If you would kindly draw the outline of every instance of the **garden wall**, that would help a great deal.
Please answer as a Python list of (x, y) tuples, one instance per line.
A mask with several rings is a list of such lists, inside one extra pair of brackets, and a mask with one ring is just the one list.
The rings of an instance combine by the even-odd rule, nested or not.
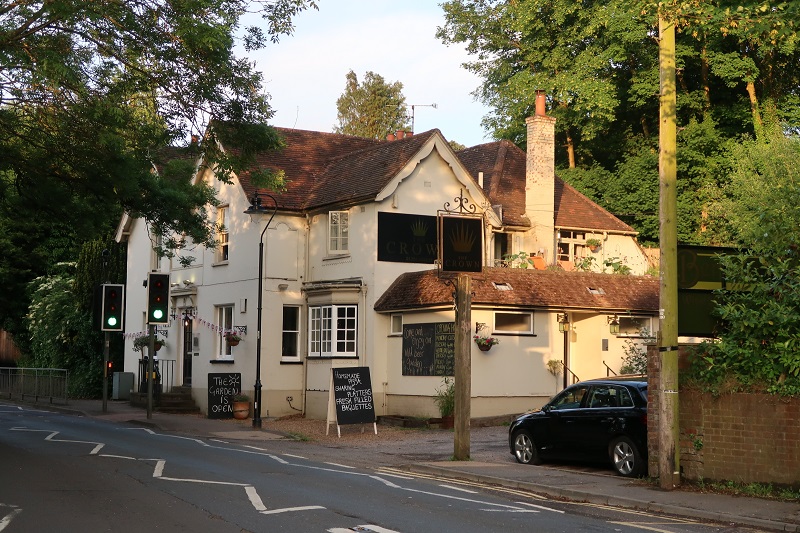
[[(682, 477), (689, 481), (707, 480), (768, 483), (800, 486), (800, 398), (788, 399), (773, 395), (743, 393), (727, 394), (716, 397), (706, 393), (681, 390), (679, 394), (680, 462)], [(658, 429), (660, 362), (657, 348), (651, 347), (648, 353), (649, 397), (648, 414), (649, 476), (658, 477)], [(685, 368), (685, 349), (681, 348), (680, 367)]]

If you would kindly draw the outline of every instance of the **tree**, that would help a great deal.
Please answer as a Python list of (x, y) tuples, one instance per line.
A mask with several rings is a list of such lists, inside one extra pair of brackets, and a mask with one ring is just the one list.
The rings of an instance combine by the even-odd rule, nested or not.
[[(656, 159), (651, 156), (657, 150), (659, 73), (655, 6), (677, 24), (678, 148), (679, 210), (683, 220), (678, 237), (681, 242), (711, 243), (716, 237), (703, 229), (707, 228), (705, 191), (725, 181), (720, 159), (727, 141), (758, 132), (765, 107), (775, 109), (775, 115), (791, 126), (800, 124), (800, 58), (796, 22), (800, 9), (797, 2), (735, 2), (704, 1), (684, 3), (629, 2), (625, 0), (593, 0), (577, 3), (536, 0), (452, 0), (444, 3), (445, 23), (436, 34), (446, 43), (465, 43), (474, 60), (465, 66), (484, 80), (475, 94), (494, 110), (482, 121), (496, 139), (508, 139), (522, 146), (525, 142), (524, 119), (534, 111), (536, 88), (547, 91), (551, 115), (557, 118), (557, 166), (582, 171), (571, 175), (585, 179), (576, 185), (592, 198), (642, 231), (643, 242), (656, 242), (658, 189), (646, 184), (657, 183)], [(637, 200), (624, 199), (636, 190)], [(692, 160), (681, 161), (686, 153)]]
[[(45, 273), (53, 262), (75, 260), (80, 242), (111, 231), (123, 211), (144, 219), (163, 235), (187, 235), (195, 243), (213, 245), (213, 223), (205, 218), (203, 206), (216, 203), (213, 186), (192, 183), (195, 162), (202, 156), (224, 181), (249, 167), (256, 152), (281, 145), (279, 137), (266, 123), (272, 113), (262, 89), (262, 75), (233, 53), (238, 34), (249, 51), (292, 31), (291, 18), (302, 9), (316, 6), (314, 0), (232, 0), (89, 2), (20, 0), (0, 7), (0, 198), (0, 227), (12, 231), (0, 270), (6, 289), (19, 297), (26, 282)], [(241, 15), (259, 10), (268, 28), (239, 28)], [(22, 315), (19, 306), (0, 300), (0, 317), (18, 321)], [(254, 174), (257, 183), (281, 190), (280, 175)], [(60, 224), (60, 241), (59, 254), (51, 253), (48, 228)], [(28, 256), (31, 249), (39, 249), (53, 261)], [(193, 135), (203, 137), (201, 143), (187, 143)], [(217, 141), (235, 149), (222, 152)], [(180, 151), (166, 147), (184, 145)], [(206, 128), (211, 119), (217, 127)], [(29, 231), (15, 231), (21, 225)]]
[(705, 346), (693, 363), (693, 371), (704, 382), (717, 388), (732, 378), (738, 385), (764, 387), (773, 392), (788, 394), (800, 394), (800, 326), (796, 319), (800, 309), (800, 284), (796, 275), (800, 264), (800, 235), (797, 231), (800, 219), (797, 206), (800, 201), (800, 174), (796, 162), (800, 156), (800, 138), (787, 138), (779, 128), (773, 127), (761, 139), (746, 141), (732, 148), (730, 155), (734, 165), (731, 180), (720, 193), (722, 199), (718, 208), (725, 211), (727, 224), (719, 229), (730, 232), (743, 249), (742, 254), (721, 258), (728, 289), (717, 294), (718, 313), (724, 323), (719, 342)]
[(334, 133), (381, 139), (398, 130), (409, 130), (407, 119), (405, 98), (402, 94), (403, 85), (399, 82), (387, 83), (382, 76), (370, 71), (366, 73), (363, 83), (359, 83), (356, 74), (351, 70), (346, 76), (346, 85), (344, 93), (337, 100), (337, 123), (334, 127)]

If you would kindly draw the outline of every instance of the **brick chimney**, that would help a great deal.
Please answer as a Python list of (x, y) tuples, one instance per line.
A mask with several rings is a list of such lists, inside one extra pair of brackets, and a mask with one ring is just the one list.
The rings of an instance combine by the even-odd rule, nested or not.
[(525, 194), (526, 202), (526, 213), (532, 224), (534, 241), (525, 244), (545, 249), (549, 260), (553, 261), (554, 235), (554, 192), (555, 128), (556, 119), (546, 115), (546, 99), (544, 91), (538, 90), (536, 94), (535, 115), (526, 119), (527, 135), (526, 178)]

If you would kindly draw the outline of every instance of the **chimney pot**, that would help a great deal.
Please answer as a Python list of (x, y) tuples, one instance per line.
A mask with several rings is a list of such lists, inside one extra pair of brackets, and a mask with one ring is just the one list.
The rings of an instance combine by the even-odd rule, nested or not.
[(402, 130), (397, 130), (396, 133), (396, 138), (399, 139), (403, 139), (404, 135), (404, 131)]
[(540, 116), (546, 116), (546, 100), (545, 91), (541, 90), (536, 90), (535, 111), (535, 115)]
[(390, 134), (392, 133), (388, 134), (386, 138), (388, 142), (389, 141), (394, 141), (396, 137), (395, 138), (395, 134)]

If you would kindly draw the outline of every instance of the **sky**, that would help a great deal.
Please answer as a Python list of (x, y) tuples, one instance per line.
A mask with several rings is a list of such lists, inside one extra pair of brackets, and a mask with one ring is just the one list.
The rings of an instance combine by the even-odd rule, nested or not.
[(447, 140), (471, 146), (491, 141), (479, 122), (489, 111), (470, 94), (481, 84), (478, 78), (460, 66), (470, 58), (461, 45), (446, 46), (434, 36), (437, 28), (445, 22), (439, 0), (318, 0), (319, 10), (308, 10), (296, 17), (294, 35), (281, 37), (280, 41), (248, 56), (264, 74), (265, 89), (271, 96), (270, 103), (276, 112), (271, 122), (273, 126), (331, 132), (337, 120), (336, 101), (344, 92), (346, 74), (353, 69), (361, 83), (368, 70), (380, 75), (389, 83), (401, 82), (409, 113), (414, 105), (414, 130), (419, 133), (438, 127)]

